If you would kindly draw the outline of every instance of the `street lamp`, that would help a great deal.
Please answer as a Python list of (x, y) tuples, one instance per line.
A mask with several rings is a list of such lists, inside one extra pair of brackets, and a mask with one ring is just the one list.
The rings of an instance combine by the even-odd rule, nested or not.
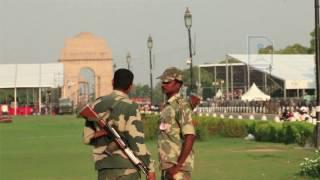
[(152, 73), (152, 50), (151, 52), (153, 45), (153, 41), (151, 35), (149, 35), (147, 42), (147, 46), (149, 50), (149, 54), (150, 70), (150, 101), (152, 107), (153, 101), (153, 88)]
[(320, 34), (319, 29), (319, 0), (315, 0), (315, 55), (316, 73), (316, 94), (317, 102), (316, 113), (317, 121), (315, 129), (316, 135), (316, 139), (315, 145), (319, 150), (320, 144), (320, 84), (319, 80), (320, 76), (320, 59), (319, 54), (320, 56), (319, 32)]
[(128, 67), (128, 70), (130, 70), (130, 68), (131, 56), (129, 52), (128, 51), (126, 58), (127, 63)]
[(192, 20), (192, 16), (191, 12), (190, 12), (188, 7), (187, 6), (184, 16), (185, 25), (188, 31), (189, 47), (189, 52), (190, 68), (190, 89), (192, 93), (193, 91), (193, 75), (192, 66), (193, 64), (192, 59), (192, 55), (191, 38), (191, 32)]

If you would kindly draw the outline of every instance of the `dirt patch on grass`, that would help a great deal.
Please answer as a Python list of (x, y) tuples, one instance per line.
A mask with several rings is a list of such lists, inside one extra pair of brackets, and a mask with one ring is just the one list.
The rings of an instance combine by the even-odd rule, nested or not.
[(249, 149), (237, 150), (232, 151), (234, 152), (278, 152), (285, 151), (284, 149), (270, 148), (256, 148), (254, 149)]
[(265, 148), (263, 149), (249, 149), (244, 151), (249, 152), (274, 152), (285, 151), (283, 149), (279, 149), (269, 148)]

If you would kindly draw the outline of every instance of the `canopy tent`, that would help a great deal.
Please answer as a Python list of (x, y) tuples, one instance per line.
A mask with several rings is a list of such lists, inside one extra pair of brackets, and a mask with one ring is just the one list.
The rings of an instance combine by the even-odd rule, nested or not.
[(305, 95), (305, 90), (309, 94), (313, 94), (316, 87), (314, 68), (315, 70), (314, 55), (312, 54), (250, 54), (227, 54), (226, 61), (216, 64), (205, 64), (199, 65), (199, 68), (204, 68), (213, 75), (213, 83), (220, 83), (221, 80), (224, 80), (224, 87), (228, 90), (233, 92), (237, 89), (247, 90), (252, 84), (254, 82), (260, 87), (264, 86), (265, 90), (268, 86), (270, 92), (276, 97), (283, 95), (284, 98), (287, 98), (287, 92), (289, 96), (299, 98)]
[(62, 63), (48, 63), (46, 64), (0, 64), (0, 77), (1, 79), (0, 84), (0, 88), (35, 88), (50, 87), (54, 88), (63, 86), (64, 72), (64, 68)]
[(215, 98), (222, 98), (223, 96), (221, 89), (219, 89), (215, 95)]
[(17, 115), (17, 88), (38, 88), (39, 92), (38, 103), (39, 103), (38, 107), (42, 107), (41, 88), (55, 88), (63, 86), (64, 80), (64, 67), (62, 63), (49, 63), (45, 64), (0, 64), (0, 88), (14, 88), (14, 114)]
[(241, 96), (241, 100), (248, 101), (265, 101), (270, 99), (270, 96), (265, 94), (265, 93), (260, 90), (255, 84), (254, 82), (252, 85), (246, 93)]
[(243, 63), (250, 66), (252, 68), (271, 75), (279, 79), (283, 80), (285, 89), (315, 89), (315, 75), (314, 71), (315, 67), (314, 59), (314, 55), (310, 54), (248, 54), (250, 55), (244, 54), (228, 54), (228, 57), (238, 60)]

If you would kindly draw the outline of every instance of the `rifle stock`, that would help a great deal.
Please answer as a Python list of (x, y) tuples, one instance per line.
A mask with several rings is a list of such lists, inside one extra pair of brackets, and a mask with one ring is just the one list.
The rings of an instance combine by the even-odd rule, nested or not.
[(80, 111), (79, 115), (80, 115), (85, 118), (86, 118), (90, 121), (96, 121), (99, 127), (107, 132), (107, 134), (112, 136), (113, 140), (118, 146), (126, 155), (135, 166), (146, 175), (148, 176), (149, 170), (147, 166), (139, 159), (121, 138), (121, 137), (115, 129), (99, 117), (95, 111), (88, 105), (87, 105)]

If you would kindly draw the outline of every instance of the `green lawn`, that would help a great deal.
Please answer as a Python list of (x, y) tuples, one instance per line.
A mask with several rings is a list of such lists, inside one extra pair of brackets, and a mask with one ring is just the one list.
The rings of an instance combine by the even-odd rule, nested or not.
[[(87, 180), (96, 179), (90, 152), (91, 148), (81, 143), (82, 127), (83, 121), (70, 116), (58, 116), (54, 117), (42, 116), (28, 117), (18, 117), (14, 118), (14, 122), (9, 124), (0, 124), (0, 180), (9, 180), (23, 179), (32, 180)], [(193, 180), (206, 180), (210, 179), (225, 180), (236, 180), (240, 179), (247, 180), (277, 179), (281, 180), (294, 179), (307, 179), (297, 175), (299, 163), (303, 160), (304, 157), (311, 156), (314, 150), (309, 150), (303, 149), (295, 145), (286, 145), (280, 144), (251, 142), (240, 139), (235, 139), (215, 137), (212, 140), (204, 142), (197, 142), (195, 146), (196, 156), (195, 170), (193, 176)], [(149, 141), (148, 146), (156, 160), (156, 143)]]

